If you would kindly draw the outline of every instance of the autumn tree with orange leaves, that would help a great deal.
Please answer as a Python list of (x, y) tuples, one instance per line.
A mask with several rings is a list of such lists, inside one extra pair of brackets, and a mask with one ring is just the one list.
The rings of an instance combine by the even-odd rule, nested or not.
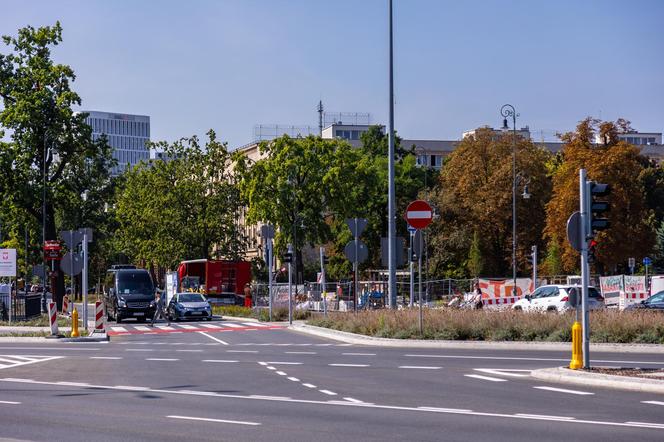
[[(573, 250), (566, 239), (566, 223), (569, 216), (579, 209), (579, 169), (586, 168), (590, 180), (609, 184), (612, 190), (609, 198), (611, 209), (608, 214), (611, 224), (610, 228), (597, 234), (596, 260), (593, 271), (602, 274), (615, 271), (631, 257), (642, 256), (653, 248), (654, 240), (654, 213), (646, 204), (646, 190), (640, 177), (642, 173), (648, 166), (648, 159), (641, 155), (638, 148), (618, 139), (618, 135), (631, 130), (628, 121), (620, 119), (615, 122), (602, 122), (589, 117), (578, 124), (576, 130), (560, 136), (565, 145), (561, 154), (563, 160), (553, 173), (553, 195), (546, 207), (546, 225), (545, 234), (550, 248), (558, 246), (561, 252), (563, 270), (575, 273), (580, 267), (579, 253)], [(595, 144), (597, 134), (600, 142)]]

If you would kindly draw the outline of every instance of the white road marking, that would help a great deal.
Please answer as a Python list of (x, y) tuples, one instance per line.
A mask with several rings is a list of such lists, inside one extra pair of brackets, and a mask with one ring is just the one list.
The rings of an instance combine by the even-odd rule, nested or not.
[(331, 346), (334, 344), (328, 343), (324, 344), (313, 344), (316, 346)]
[[(359, 404), (346, 401), (326, 401), (271, 397), (242, 396), (242, 395), (220, 393), (204, 391), (188, 391), (161, 389), (153, 389), (145, 387), (141, 390), (159, 394), (182, 395), (253, 400), (260, 400), (326, 406), (340, 406), (417, 412), (432, 412), (473, 416), (491, 418), (522, 419), (532, 419), (544, 421), (555, 421), (566, 424), (578, 424), (628, 428), (649, 428), (664, 429), (664, 424), (637, 422), (624, 422), (588, 420), (577, 419), (571, 420), (562, 420), (557, 418), (521, 416), (514, 414), (457, 410), (452, 409), (418, 408), (409, 406), (387, 405), (365, 403)], [(29, 379), (7, 378), (0, 378), (0, 382), (33, 384), (40, 385), (58, 385), (57, 382), (39, 381)], [(133, 387), (98, 385), (89, 385), (88, 387), (103, 390), (135, 391), (142, 387)]]
[[(435, 358), (460, 359), (510, 360), (533, 361), (569, 362), (569, 358), (565, 359), (555, 358), (539, 358), (517, 357), (480, 356), (460, 355), (443, 355), (421, 354), (406, 354), (403, 356), (410, 357)], [(642, 361), (600, 360), (592, 360), (596, 363), (606, 363), (629, 364), (641, 364), (664, 365), (664, 362)]]
[(223, 323), (219, 325), (221, 325), (226, 327), (237, 328), (244, 328), (244, 326), (239, 324), (233, 323)]
[(267, 362), (258, 362), (259, 365), (266, 366), (268, 365)]
[(218, 419), (206, 418), (186, 416), (170, 415), (166, 418), (188, 420), (201, 421), (219, 423), (237, 424), (242, 425), (255, 426), (259, 426), (262, 424), (257, 422), (242, 421), (238, 421)]
[(355, 403), (363, 403), (365, 402), (349, 397), (344, 397), (343, 399), (350, 402)]
[[(475, 371), (477, 371), (488, 374), (498, 375), (512, 377), (528, 377), (532, 370), (518, 369), (492, 369), (478, 368), (474, 368)], [(522, 374), (522, 372), (526, 372), (529, 374)], [(521, 372), (519, 373), (513, 373), (515, 372)]]
[(268, 366), (266, 367), (270, 370), (274, 370), (273, 371), (277, 370), (276, 367)]
[(236, 363), (240, 361), (235, 360), (202, 360), (202, 362), (219, 363)]
[(649, 428), (664, 429), (664, 424), (656, 423), (637, 422), (631, 421), (627, 421), (626, 424), (642, 426)]
[(314, 385), (309, 383), (303, 383), (302, 385), (308, 388), (318, 388)]
[(203, 352), (203, 350), (199, 349), (177, 349), (176, 352)]
[(337, 394), (337, 393), (327, 390), (321, 389), (322, 390), (318, 390), (318, 391), (327, 395), (334, 396), (338, 395)]
[(300, 362), (267, 362), (268, 364), (277, 365), (301, 365), (304, 363)]
[(439, 412), (444, 413), (462, 413), (460, 414), (468, 413), (472, 413), (472, 410), (466, 409), (460, 409), (446, 408), (434, 407), (421, 406), (416, 408), (423, 410)]
[(117, 326), (111, 326), (111, 328), (113, 331), (120, 332), (127, 332), (127, 329), (125, 327)]
[(0, 401), (0, 405), (1, 404), (18, 405), (22, 403), (21, 402), (9, 401)]
[(342, 355), (355, 356), (376, 356), (376, 354), (374, 353), (342, 353)]
[(199, 328), (194, 326), (186, 324), (177, 324), (176, 326), (184, 329), (191, 330), (196, 330)]
[(210, 334), (203, 332), (197, 332), (205, 336), (206, 336), (214, 341), (216, 341), (221, 344), (226, 345), (229, 343), (218, 338), (216, 338)]
[(259, 323), (247, 322), (242, 323), (245, 325), (259, 327), (268, 327), (268, 325), (263, 324)]
[(57, 382), (58, 385), (70, 386), (83, 387), (87, 387), (91, 384), (79, 382), (61, 381)]
[(295, 382), (299, 382), (301, 380), (297, 379), (299, 378), (291, 377), (286, 378), (288, 379)]
[(258, 353), (258, 351), (254, 350), (226, 350), (226, 352), (237, 353)]
[(257, 399), (276, 400), (289, 400), (292, 398), (288, 397), (276, 396), (254, 395), (251, 395), (248, 397)]
[(558, 416), (547, 415), (531, 414), (517, 413), (514, 415), (522, 417), (536, 419), (543, 418), (552, 419), (567, 420), (571, 420), (575, 419), (574, 417)]
[(506, 382), (506, 380), (504, 379), (496, 378), (487, 376), (472, 374), (465, 374), (464, 376), (466, 377), (478, 379), (495, 382)]
[(276, 371), (276, 374), (283, 376), (287, 376), (287, 373), (286, 373), (282, 371)]
[(298, 351), (292, 351), (288, 352), (288, 351), (283, 353), (288, 354), (307, 354), (309, 355), (313, 354), (317, 354), (316, 352)]
[(125, 351), (130, 352), (128, 351), (137, 352), (150, 352), (155, 350), (153, 349), (125, 349)]
[(63, 358), (63, 356), (30, 356), (16, 357), (9, 355), (1, 355), (5, 358), (2, 359), (9, 363), (7, 364), (0, 364), (0, 369), (10, 368), (32, 364), (41, 362), (45, 362), (49, 361)]
[(574, 390), (564, 389), (545, 386), (535, 386), (532, 388), (536, 389), (550, 391), (570, 394), (581, 395), (594, 395), (594, 393)]
[(88, 357), (91, 359), (110, 360), (116, 360), (123, 359), (122, 357), (106, 356), (99, 356), (95, 357)]
[(147, 361), (179, 361), (179, 359), (173, 358), (146, 358)]
[(161, 330), (175, 330), (175, 328), (174, 328), (169, 325), (156, 325), (154, 326)]
[(659, 405), (664, 406), (664, 402), (658, 401), (642, 401), (642, 403), (646, 404)]
[(55, 347), (0, 347), (0, 350), (40, 350), (75, 351), (96, 351), (101, 350), (101, 348), (89, 347), (63, 347), (59, 344)]
[(440, 369), (443, 367), (437, 366), (400, 366), (397, 368), (406, 369), (420, 369), (435, 370)]
[(151, 328), (146, 326), (134, 326), (135, 329), (141, 331), (147, 331), (147, 332), (151, 331)]
[(201, 324), (202, 327), (212, 329), (218, 329), (216, 330), (223, 328), (223, 327), (218, 325), (212, 324)]
[(363, 364), (347, 364), (335, 363), (331, 363), (333, 364), (328, 364), (328, 366), (339, 367), (368, 367), (371, 365)]

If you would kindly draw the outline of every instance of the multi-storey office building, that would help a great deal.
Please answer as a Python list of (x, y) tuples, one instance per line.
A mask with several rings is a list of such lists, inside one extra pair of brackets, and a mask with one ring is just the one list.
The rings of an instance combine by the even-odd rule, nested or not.
[(105, 134), (109, 144), (113, 149), (113, 157), (117, 160), (117, 164), (110, 173), (115, 176), (120, 174), (129, 167), (133, 167), (141, 161), (148, 161), (150, 157), (149, 147), (145, 144), (150, 140), (150, 116), (93, 111), (85, 111), (88, 115), (86, 121), (92, 128), (94, 141)]

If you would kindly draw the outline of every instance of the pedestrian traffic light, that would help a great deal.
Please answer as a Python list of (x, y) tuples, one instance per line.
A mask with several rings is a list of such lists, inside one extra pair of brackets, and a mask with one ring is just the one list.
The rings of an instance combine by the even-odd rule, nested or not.
[(610, 185), (606, 184), (592, 182), (588, 182), (590, 202), (589, 219), (589, 226), (588, 233), (592, 238), (596, 232), (608, 229), (610, 226), (610, 220), (601, 216), (610, 210), (610, 204), (606, 201), (596, 201), (594, 197), (601, 197), (608, 196), (611, 190)]
[(293, 254), (292, 252), (287, 252), (283, 254), (282, 262), (286, 263), (290, 263), (292, 262)]
[(596, 259), (595, 255), (597, 243), (598, 242), (593, 239), (591, 239), (588, 244), (588, 263), (594, 263)]
[(329, 262), (329, 257), (325, 255), (322, 255), (323, 263), (323, 265), (327, 265)]

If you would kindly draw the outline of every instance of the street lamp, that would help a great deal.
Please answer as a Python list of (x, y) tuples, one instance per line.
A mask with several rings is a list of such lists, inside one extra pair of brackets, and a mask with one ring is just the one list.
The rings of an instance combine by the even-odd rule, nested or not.
[(515, 297), (517, 293), (516, 287), (517, 287), (516, 281), (517, 277), (516, 264), (516, 247), (517, 243), (516, 232), (517, 221), (516, 216), (516, 199), (517, 183), (516, 160), (516, 118), (517, 114), (514, 107), (510, 104), (506, 104), (501, 107), (500, 112), (503, 117), (503, 130), (507, 131), (509, 129), (508, 124), (508, 118), (511, 117), (513, 125), (513, 131), (512, 174), (512, 258), (513, 288), (512, 293)]

